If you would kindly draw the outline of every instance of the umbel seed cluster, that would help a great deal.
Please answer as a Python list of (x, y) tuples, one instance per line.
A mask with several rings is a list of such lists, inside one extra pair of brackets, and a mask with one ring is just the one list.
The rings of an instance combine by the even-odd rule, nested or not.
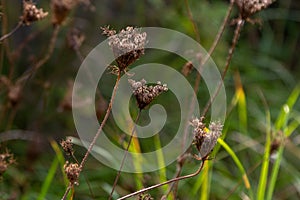
[(145, 108), (148, 105), (158, 96), (162, 93), (168, 91), (167, 85), (166, 84), (162, 84), (159, 80), (155, 85), (146, 85), (147, 82), (143, 79), (141, 81), (137, 81), (130, 79), (128, 81), (132, 88), (133, 92), (134, 95), (137, 101), (138, 107), (141, 109)]
[(235, 0), (235, 2), (237, 5), (239, 9), (243, 19), (246, 19), (252, 15), (266, 8), (276, 0)]
[(48, 15), (48, 12), (44, 12), (42, 8), (38, 9), (31, 1), (23, 1), (23, 15), (19, 18), (21, 18), (21, 22), (26, 25), (30, 25), (33, 22), (40, 20), (44, 18)]
[(147, 35), (146, 32), (141, 32), (141, 29), (137, 28), (134, 28), (129, 26), (124, 29), (122, 29), (117, 35), (115, 30), (112, 30), (107, 27), (102, 28), (103, 34), (109, 36), (108, 41), (108, 43), (111, 48), (116, 59), (117, 64), (120, 71), (124, 71), (128, 66), (137, 60), (140, 56), (144, 54), (144, 48), (147, 42), (146, 39)]
[(203, 117), (199, 119), (197, 118), (196, 118), (191, 121), (191, 127), (192, 125), (194, 129), (193, 132), (194, 138), (193, 142), (197, 149), (200, 154), (200, 158), (198, 159), (202, 159), (206, 158), (213, 149), (217, 142), (217, 139), (221, 136), (222, 132), (223, 126), (220, 122), (211, 122), (209, 126), (209, 128), (208, 129), (203, 121), (204, 119)]

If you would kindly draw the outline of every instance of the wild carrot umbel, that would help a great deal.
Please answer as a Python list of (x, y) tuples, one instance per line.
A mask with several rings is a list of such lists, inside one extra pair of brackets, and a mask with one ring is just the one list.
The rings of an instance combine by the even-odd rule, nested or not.
[(147, 42), (146, 38), (147, 36), (146, 32), (141, 32), (141, 30), (137, 28), (130, 27), (126, 27), (126, 29), (121, 30), (117, 35), (114, 30), (110, 30), (109, 26), (102, 28), (103, 32), (103, 34), (109, 36), (108, 41), (109, 45), (111, 48), (113, 52), (116, 59), (117, 66), (120, 71), (125, 71), (129, 65), (130, 65), (138, 59), (144, 54), (144, 48)]

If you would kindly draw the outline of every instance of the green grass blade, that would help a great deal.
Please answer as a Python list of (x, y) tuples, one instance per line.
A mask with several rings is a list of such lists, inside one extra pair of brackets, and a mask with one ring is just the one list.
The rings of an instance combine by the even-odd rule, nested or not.
[[(160, 168), (158, 172), (159, 174), (159, 178), (160, 182), (164, 182), (167, 181), (166, 176), (166, 171), (163, 153), (161, 149), (162, 149), (160, 139), (158, 134), (156, 134), (154, 138), (154, 141), (155, 149), (157, 149), (156, 152), (159, 168)], [(168, 185), (165, 185), (161, 187), (165, 194), (168, 190)]]
[(227, 152), (232, 158), (236, 165), (240, 171), (242, 175), (242, 178), (244, 182), (244, 184), (246, 188), (249, 192), (250, 198), (253, 199), (253, 194), (252, 190), (248, 177), (244, 168), (241, 162), (238, 158), (236, 154), (235, 153), (225, 141), (220, 138), (219, 137), (218, 142)]
[[(286, 103), (282, 108), (275, 125), (276, 131), (284, 130), (283, 131), (285, 137), (286, 137), (290, 136), (295, 129), (299, 126), (299, 121), (297, 121), (297, 119), (293, 121), (289, 124), (286, 123), (288, 123), (290, 111), (292, 110), (294, 105), (298, 99), (300, 94), (300, 84), (298, 84), (292, 92), (288, 99)], [(271, 200), (273, 195), (278, 175), (283, 154), (284, 146), (282, 143), (279, 148), (277, 153), (277, 157), (272, 169), (271, 174), (269, 186), (266, 194), (267, 194), (266, 198), (267, 200)]]
[(196, 195), (204, 181), (205, 176), (204, 176), (202, 172), (198, 177), (193, 187), (192, 191), (193, 195)]
[(52, 140), (50, 142), (53, 149), (55, 151), (56, 157), (58, 160), (60, 166), (61, 172), (63, 176), (64, 182), (66, 186), (67, 187), (69, 183), (69, 182), (65, 173), (64, 170), (65, 159), (63, 153), (61, 149), (57, 143), (56, 141)]
[(263, 157), (262, 167), (261, 169), (260, 178), (258, 186), (257, 197), (258, 200), (264, 200), (264, 196), (265, 194), (268, 176), (269, 160), (270, 156), (271, 138), (271, 122), (270, 113), (268, 110), (266, 113), (266, 122), (267, 120), (266, 126), (267, 130), (266, 131), (266, 140), (265, 149)]
[(43, 183), (41, 190), (37, 199), (40, 200), (44, 200), (49, 189), (55, 175), (56, 171), (58, 167), (59, 162), (57, 158), (56, 156), (53, 160), (47, 175), (47, 177), (46, 177), (44, 182)]
[(211, 171), (212, 166), (211, 162), (206, 162), (206, 165), (203, 170), (203, 175), (204, 177), (203, 182), (201, 186), (201, 194), (199, 200), (207, 200), (209, 199), (210, 189), (211, 177), (211, 173), (212, 169)]
[(274, 164), (272, 169), (271, 174), (269, 185), (266, 195), (266, 200), (272, 200), (273, 193), (275, 188), (275, 185), (276, 183), (279, 170), (282, 158), (283, 151), (285, 146), (281, 145), (278, 150), (277, 154), (277, 158)]
[[(136, 153), (139, 153), (137, 154), (133, 154), (133, 163), (136, 170), (137, 171), (142, 171), (142, 164), (143, 160), (141, 158), (138, 154), (142, 153), (141, 152), (140, 145), (137, 137), (133, 137), (132, 140), (131, 144), (129, 148), (129, 151)], [(134, 178), (136, 185), (136, 186), (138, 190), (143, 188), (144, 187), (143, 184), (142, 179), (143, 181), (143, 174), (141, 173), (136, 173), (134, 174)], [(126, 142), (126, 146), (128, 145)]]
[(41, 188), (41, 190), (37, 199), (40, 200), (46, 199), (45, 198), (46, 196), (53, 180), (55, 176), (56, 172), (60, 162), (60, 160), (64, 160), (63, 156), (60, 150), (58, 144), (54, 141), (49, 142), (51, 143), (52, 147), (56, 153), (56, 155), (52, 162), (51, 166), (50, 167), (47, 175), (45, 179)]
[(300, 84), (295, 87), (295, 88), (292, 92), (287, 101), (285, 105), (283, 105), (280, 113), (275, 124), (275, 128), (277, 131), (283, 128), (286, 124), (288, 120), (288, 116), (290, 112), (293, 108), (294, 105), (299, 97), (300, 93)]

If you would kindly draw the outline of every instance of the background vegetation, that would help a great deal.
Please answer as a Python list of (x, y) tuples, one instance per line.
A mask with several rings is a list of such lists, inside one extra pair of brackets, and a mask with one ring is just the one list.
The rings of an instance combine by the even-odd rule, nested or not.
[[(0, 182), (0, 199), (60, 199), (65, 191), (67, 183), (62, 171), (64, 160), (63, 154), (57, 143), (67, 136), (77, 137), (71, 110), (71, 86), (83, 58), (98, 44), (106, 38), (101, 33), (100, 27), (107, 25), (119, 30), (129, 25), (140, 27), (152, 26), (169, 28), (179, 31), (196, 39), (197, 37), (188, 13), (189, 9), (198, 28), (201, 46), (209, 49), (224, 18), (229, 2), (220, 0), (190, 0), (187, 7), (184, 1), (157, 0), (145, 1), (101, 0), (97, 1), (83, 1), (72, 9), (60, 27), (51, 57), (25, 82), (17, 98), (13, 99), (8, 95), (13, 91), (17, 79), (46, 54), (54, 27), (51, 21), (52, 15), (50, 1), (35, 1), (38, 7), (50, 13), (47, 17), (28, 26), (22, 26), (11, 36), (0, 44), (0, 136), (0, 146), (2, 154), (8, 148), (16, 160), (2, 175)], [(233, 154), (221, 144), (211, 160), (207, 162), (207, 166), (197, 177), (179, 182), (178, 199), (246, 199), (245, 195), (252, 192), (255, 199), (263, 199), (260, 192), (265, 190), (262, 184), (265, 180), (268, 188), (275, 183), (274, 192), (270, 191), (275, 199), (300, 199), (300, 139), (299, 132), (300, 114), (299, 93), (300, 61), (299, 57), (300, 45), (300, 2), (295, 0), (278, 0), (267, 9), (254, 16), (262, 21), (262, 25), (247, 23), (242, 31), (241, 36), (225, 79), (227, 98), (228, 112), (223, 132), (224, 140), (237, 157), (246, 173), (251, 185), (251, 190), (245, 184), (241, 171)], [(117, 172), (90, 157), (80, 179), (80, 185), (75, 188), (74, 199), (107, 199)], [(176, 162), (163, 170), (142, 175), (122, 173), (116, 192), (120, 196), (140, 189), (142, 185), (147, 186), (173, 177), (176, 170)], [(7, 33), (16, 26), (22, 13), (22, 2), (19, 0), (1, 1), (1, 35)], [(115, 78), (113, 74), (109, 73), (99, 81), (101, 95), (96, 98), (97, 112), (100, 122), (103, 116), (110, 97)], [(224, 34), (212, 57), (222, 71), (233, 34), (234, 26), (227, 26)], [(172, 66), (180, 72), (185, 62), (178, 58), (160, 54), (156, 61)], [(177, 120), (175, 112), (168, 115), (168, 122), (163, 130), (167, 135), (176, 130), (173, 123)], [(193, 173), (198, 165), (192, 158), (183, 168), (182, 174)], [(70, 40), (75, 28), (80, 33), (77, 38), (85, 38), (81, 46), (75, 47)], [(167, 192), (167, 186), (149, 192), (156, 200)], [(113, 133), (111, 139), (118, 141), (124, 136), (116, 129), (107, 131)], [(86, 150), (79, 145), (75, 149), (75, 156), (81, 159)], [(168, 95), (157, 101), (163, 104), (170, 101), (175, 96)], [(263, 158), (271, 147), (272, 160), (267, 163)], [(147, 61), (147, 54), (131, 67)], [(187, 78), (193, 85), (196, 74), (192, 74)], [(231, 19), (238, 15), (235, 7)], [(112, 116), (107, 124), (114, 124)], [(152, 141), (144, 141), (146, 148)], [(161, 138), (162, 145), (169, 140)], [(142, 118), (147, 122), (147, 112)], [(280, 167), (277, 176), (275, 167)], [(203, 94), (199, 92), (199, 98), (203, 98)]]

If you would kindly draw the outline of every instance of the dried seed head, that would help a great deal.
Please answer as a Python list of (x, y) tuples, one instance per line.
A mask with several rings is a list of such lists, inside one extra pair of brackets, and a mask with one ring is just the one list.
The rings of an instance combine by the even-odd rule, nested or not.
[(52, 16), (52, 23), (56, 25), (58, 25), (62, 24), (65, 20), (70, 11), (73, 9), (78, 2), (78, 0), (52, 0), (51, 3), (51, 7), (53, 15)]
[(237, 5), (239, 9), (243, 19), (246, 19), (255, 13), (256, 13), (266, 8), (276, 0), (235, 0), (235, 2)]
[(139, 193), (137, 200), (154, 200), (153, 196), (152, 198), (151, 195), (147, 193), (148, 194), (142, 194), (144, 193), (140, 194)]
[(40, 9), (37, 8), (36, 5), (34, 5), (32, 1), (26, 1), (24, 0), (23, 3), (23, 15), (19, 18), (21, 18), (21, 22), (26, 25), (30, 25), (33, 22), (40, 20), (44, 18), (48, 15), (48, 12), (44, 12), (42, 8)]
[(135, 81), (131, 79), (128, 80), (128, 81), (131, 86), (133, 90), (133, 93), (136, 98), (138, 106), (141, 109), (145, 108), (148, 105), (158, 96), (162, 93), (167, 91), (168, 89), (166, 84), (160, 84), (162, 83), (158, 81), (157, 84), (148, 86), (147, 87), (146, 82), (143, 78), (141, 81)]
[(11, 155), (8, 151), (7, 149), (5, 153), (1, 153), (0, 156), (0, 176), (2, 176), (2, 175), (7, 169), (10, 165), (16, 162), (12, 153)]
[(70, 138), (65, 139), (67, 140), (62, 140), (60, 143), (60, 144), (67, 155), (72, 155), (74, 153), (72, 139)]
[(67, 38), (68, 46), (73, 49), (75, 50), (79, 49), (85, 39), (85, 35), (78, 29), (76, 28), (74, 28), (68, 33)]
[(21, 100), (22, 88), (20, 84), (15, 84), (17, 85), (11, 85), (9, 88), (8, 94), (8, 98), (12, 106), (13, 106), (17, 105), (20, 101)]
[(191, 72), (193, 68), (193, 66), (192, 62), (188, 61), (183, 67), (181, 71), (183, 75), (187, 77)]
[(218, 138), (221, 136), (222, 132), (223, 124), (222, 126), (220, 122), (211, 122), (208, 130), (203, 122), (204, 118), (200, 119), (196, 118), (192, 120), (191, 124), (194, 128), (193, 132), (194, 136), (194, 143), (196, 147), (200, 154), (201, 158), (204, 158), (208, 156), (208, 155), (213, 149), (216, 143)]
[(109, 36), (108, 41), (109, 46), (111, 47), (115, 57), (119, 70), (121, 71), (125, 70), (128, 66), (138, 59), (140, 56), (144, 54), (144, 48), (146, 44), (146, 36), (147, 36), (146, 32), (141, 32), (141, 30), (137, 28), (130, 27), (126, 27), (126, 29), (122, 29), (117, 35), (114, 30), (110, 30), (109, 27), (105, 27), (107, 28), (102, 28), (104, 34), (108, 36)]
[(81, 169), (77, 163), (69, 163), (67, 160), (64, 166), (64, 169), (68, 179), (72, 185), (77, 185), (79, 184), (78, 181), (79, 176), (81, 171)]

